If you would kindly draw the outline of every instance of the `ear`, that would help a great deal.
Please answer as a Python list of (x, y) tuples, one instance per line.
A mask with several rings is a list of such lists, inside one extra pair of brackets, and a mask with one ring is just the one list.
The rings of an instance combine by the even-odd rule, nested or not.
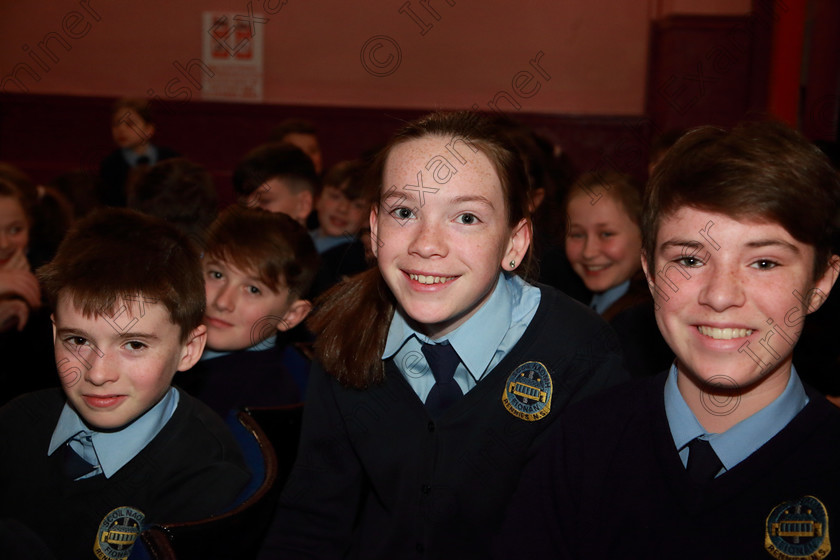
[(808, 304), (807, 313), (811, 313), (820, 308), (827, 298), (832, 288), (838, 277), (838, 271), (840, 271), (840, 258), (836, 255), (831, 255), (827, 268), (820, 279), (816, 281), (814, 286), (808, 293)]
[(305, 224), (306, 220), (313, 208), (313, 193), (307, 190), (303, 190), (297, 194), (296, 215), (297, 220)]
[(184, 371), (188, 370), (195, 365), (201, 356), (205, 347), (207, 336), (206, 326), (202, 324), (197, 327), (191, 332), (183, 346), (180, 359), (178, 365), (177, 371)]
[[(512, 230), (507, 249), (501, 263), (502, 268), (506, 270), (514, 270), (523, 260), (530, 246), (531, 240), (531, 224), (527, 219), (523, 218)], [(511, 262), (515, 263), (513, 267), (509, 266)]]
[(312, 303), (307, 300), (299, 299), (292, 304), (287, 310), (283, 317), (277, 324), (277, 330), (280, 332), (284, 332), (292, 329), (302, 322), (308, 315), (312, 308)]
[(53, 337), (53, 341), (55, 345), (56, 337), (56, 333), (55, 314), (51, 312), (50, 318), (52, 329)]
[(371, 251), (375, 257), (378, 257), (378, 243), (374, 242), (375, 239), (379, 239), (379, 232), (377, 228), (378, 224), (378, 217), (379, 205), (374, 203), (371, 207), (370, 217), (369, 217), (371, 237)]
[(654, 286), (654, 278), (648, 269), (648, 261), (647, 256), (644, 251), (641, 254), (641, 265), (647, 281), (647, 284), (652, 296), (656, 297)]

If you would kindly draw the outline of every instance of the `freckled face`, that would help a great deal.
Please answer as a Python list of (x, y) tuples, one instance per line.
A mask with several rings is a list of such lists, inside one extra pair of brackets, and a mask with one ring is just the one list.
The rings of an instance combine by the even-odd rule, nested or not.
[[(827, 297), (836, 276), (831, 266), (821, 279), (811, 279), (814, 254), (813, 246), (797, 241), (778, 223), (735, 220), (726, 215), (684, 207), (662, 221), (656, 239), (655, 272), (646, 270), (648, 280), (655, 283), (656, 319), (664, 338), (676, 355), (679, 372), (701, 385), (718, 383), (728, 387), (733, 383), (744, 391), (760, 386), (773, 398), (782, 392), (789, 377), (793, 347), (800, 336), (803, 318), (810, 310), (801, 300), (815, 288)], [(819, 307), (825, 297), (811, 299), (810, 312)]]
[(569, 228), (566, 240), (566, 254), (571, 265), (590, 291), (600, 293), (619, 285), (629, 279), (639, 269), (642, 241), (640, 228), (635, 224), (619, 202), (609, 196), (602, 196), (594, 205), (588, 194), (582, 193), (570, 199), (567, 209), (569, 217)]
[[(457, 172), (444, 184), (436, 183), (424, 166), (437, 155), (446, 154), (447, 138), (432, 136), (406, 142), (393, 148), (384, 164), (383, 185), (397, 185), (392, 195), (383, 199), (371, 215), (371, 229), (377, 241), (373, 245), (382, 274), (404, 313), (432, 338), (439, 338), (460, 326), (480, 308), (491, 295), (501, 270), (511, 259), (520, 264), (530, 242), (530, 231), (525, 219), (513, 229), (508, 225), (507, 212), (500, 181), (489, 159), (481, 152), (470, 154), (466, 164), (457, 164)], [(416, 188), (418, 171), (423, 175), (423, 194)]]

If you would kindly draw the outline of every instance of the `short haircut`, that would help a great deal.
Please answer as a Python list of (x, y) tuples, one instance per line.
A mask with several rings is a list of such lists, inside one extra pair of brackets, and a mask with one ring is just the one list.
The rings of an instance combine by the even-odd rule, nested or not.
[(607, 196), (618, 202), (634, 223), (641, 227), (642, 203), (642, 189), (633, 179), (630, 175), (612, 171), (602, 172), (594, 171), (585, 173), (578, 178), (569, 189), (565, 199), (564, 208), (568, 208), (569, 201), (575, 196), (582, 193), (595, 197), (602, 195)]
[(261, 281), (277, 294), (283, 285), (298, 299), (307, 297), (319, 267), (319, 258), (311, 237), (303, 226), (287, 215), (258, 209), (245, 208), (234, 205), (223, 211), (208, 230), (206, 258), (214, 258), (230, 264), (243, 271), (254, 271)]
[(686, 206), (706, 211), (724, 214), (738, 220), (754, 220), (778, 223), (796, 240), (813, 246), (815, 250), (813, 273), (815, 280), (825, 272), (832, 251), (831, 240), (840, 192), (840, 177), (820, 150), (795, 131), (780, 123), (765, 121), (740, 124), (731, 130), (707, 126), (695, 129), (686, 134), (668, 151), (651, 178), (645, 195), (642, 225), (643, 247), (650, 270), (653, 269), (657, 233), (662, 220)]
[(39, 269), (37, 274), (54, 309), (61, 294), (72, 299), (74, 306), (87, 316), (111, 315), (120, 300), (133, 301), (142, 298), (147, 302), (162, 303), (169, 312), (171, 321), (181, 328), (181, 343), (186, 342), (191, 332), (202, 323), (205, 309), (205, 292), (200, 258), (187, 237), (171, 224), (132, 210), (111, 208), (96, 211), (76, 223), (62, 242), (54, 259)]
[(212, 176), (203, 166), (183, 158), (173, 158), (159, 162), (150, 168), (129, 188), (128, 199), (128, 206), (143, 213), (161, 218), (174, 225), (201, 243), (204, 234), (218, 213), (218, 199)]
[(340, 161), (328, 170), (323, 179), (323, 186), (330, 186), (340, 190), (349, 200), (354, 200), (365, 195), (366, 164), (359, 160)]
[(271, 132), (269, 139), (270, 142), (283, 142), (288, 134), (296, 134), (317, 135), (317, 130), (314, 124), (309, 121), (301, 119), (286, 119), (277, 125)]
[(266, 182), (273, 179), (284, 179), (295, 194), (306, 190), (316, 194), (319, 189), (319, 180), (312, 160), (301, 150), (297, 147), (286, 143), (271, 143), (259, 146), (247, 154), (238, 164), (233, 174), (234, 191), (241, 197), (250, 195), (261, 187)]
[(116, 116), (120, 116), (129, 110), (132, 111), (147, 124), (154, 124), (154, 115), (151, 106), (150, 100), (143, 98), (121, 98), (116, 101), (112, 107), (111, 115), (112, 119)]

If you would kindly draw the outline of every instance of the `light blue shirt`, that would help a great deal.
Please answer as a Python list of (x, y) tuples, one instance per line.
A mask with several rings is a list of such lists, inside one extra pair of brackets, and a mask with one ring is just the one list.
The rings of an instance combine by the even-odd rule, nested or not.
[(674, 443), (679, 452), (683, 465), (686, 466), (689, 452), (688, 443), (697, 437), (708, 440), (713, 449), (723, 464), (723, 468), (717, 476), (731, 469), (748, 457), (778, 433), (808, 404), (809, 399), (795, 369), (792, 365), (790, 378), (783, 392), (770, 404), (722, 433), (716, 434), (706, 432), (686, 403), (677, 386), (677, 365), (672, 365), (664, 390), (665, 410)]
[(347, 235), (333, 236), (324, 235), (320, 229), (316, 229), (309, 232), (315, 246), (317, 253), (321, 254), (331, 249), (340, 245), (352, 242), (355, 238), (348, 233)]
[[(246, 351), (260, 351), (272, 349), (276, 346), (277, 336), (274, 335), (244, 350)], [(232, 353), (234, 351), (215, 351), (205, 347), (204, 351), (199, 361), (203, 361), (225, 356)]]
[(48, 455), (52, 454), (69, 440), (81, 432), (90, 434), (98, 465), (90, 474), (80, 478), (85, 478), (101, 473), (108, 479), (130, 461), (153, 440), (173, 415), (179, 402), (179, 392), (172, 386), (161, 400), (147, 412), (123, 428), (113, 432), (98, 432), (88, 427), (69, 404), (65, 404), (49, 444)]
[(140, 157), (147, 157), (149, 161), (148, 163), (150, 166), (156, 164), (158, 160), (158, 152), (155, 146), (149, 143), (144, 153), (138, 153), (130, 148), (123, 148), (122, 153), (125, 160), (131, 167), (135, 167), (137, 164)]
[(630, 279), (620, 284), (601, 293), (597, 293), (593, 295), (590, 305), (600, 316), (612, 305), (629, 291), (630, 283)]
[(421, 342), (430, 343), (449, 341), (461, 359), (454, 376), (464, 395), (470, 390), (505, 357), (519, 340), (536, 313), (540, 300), (540, 290), (515, 275), (500, 273), (492, 295), (476, 313), (455, 330), (438, 340), (433, 340), (424, 334), (413, 329), (398, 310), (395, 314), (390, 325), (382, 359), (393, 357), (398, 368), (420, 399), (424, 402), (435, 382), (434, 377), (421, 350)]

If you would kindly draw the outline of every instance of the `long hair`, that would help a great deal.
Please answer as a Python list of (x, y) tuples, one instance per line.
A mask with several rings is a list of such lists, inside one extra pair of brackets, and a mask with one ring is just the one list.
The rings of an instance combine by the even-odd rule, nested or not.
[[(384, 380), (384, 365), (381, 359), (396, 301), (377, 266), (333, 287), (316, 301), (316, 310), (307, 324), (316, 336), (315, 351), (317, 357), (327, 371), (345, 386), (362, 389)], [(480, 151), (489, 159), (500, 180), (506, 204), (508, 222), (511, 228), (525, 218), (530, 226), (528, 179), (524, 163), (517, 149), (492, 122), (477, 114), (468, 112), (440, 113), (428, 115), (403, 127), (376, 157), (369, 170), (368, 188), (372, 189), (370, 199), (380, 205), (382, 196), (382, 177), (388, 156), (395, 147), (409, 141), (431, 136), (451, 139), (450, 145), (467, 153)], [(531, 269), (530, 251), (516, 273), (528, 276)]]

